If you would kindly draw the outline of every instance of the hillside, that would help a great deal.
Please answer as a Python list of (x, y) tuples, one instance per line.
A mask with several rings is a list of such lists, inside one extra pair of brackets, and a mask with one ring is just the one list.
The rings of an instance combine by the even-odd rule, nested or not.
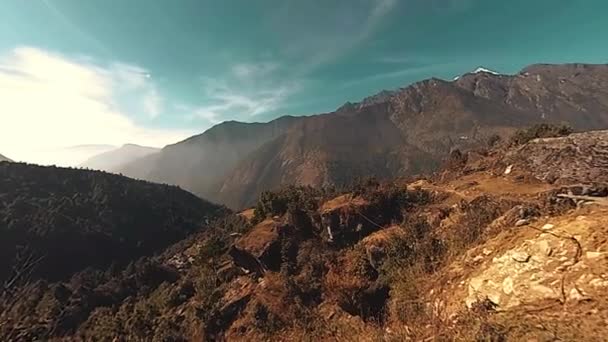
[(12, 160), (0, 154), (0, 162), (3, 161), (7, 161), (11, 162)]
[(160, 151), (160, 149), (132, 144), (126, 144), (119, 148), (96, 155), (90, 158), (81, 164), (80, 167), (96, 170), (100, 170), (110, 172), (116, 172), (121, 169), (124, 165), (136, 160), (140, 159)]
[[(0, 335), (4, 339), (44, 340), (50, 337), (90, 340), (118, 339), (133, 340), (285, 340), (390, 341), (417, 340), (512, 341), (527, 340), (603, 340), (608, 312), (607, 281), (608, 265), (607, 196), (608, 130), (573, 134), (538, 125), (491, 149), (480, 149), (467, 153), (453, 152), (441, 173), (411, 181), (381, 184), (371, 180), (355, 184), (342, 192), (304, 187), (288, 187), (276, 192), (265, 192), (260, 198), (253, 214), (249, 211), (214, 222), (210, 228), (171, 247), (159, 256), (144, 259), (122, 271), (82, 272), (63, 283), (40, 283), (14, 290), (23, 298), (15, 305), (5, 305), (0, 318)], [(562, 167), (564, 177), (546, 177), (546, 170)]]
[(362, 175), (374, 175), (381, 179), (389, 179), (398, 175), (413, 175), (437, 168), (450, 151), (481, 146), (496, 135), (506, 137), (518, 128), (537, 123), (567, 123), (577, 130), (608, 128), (608, 65), (567, 64), (563, 65), (533, 65), (514, 75), (499, 75), (486, 72), (468, 73), (453, 81), (434, 79), (426, 80), (395, 91), (384, 91), (359, 103), (348, 103), (332, 113), (298, 118), (284, 117), (265, 124), (223, 123), (198, 136), (165, 148), (159, 154), (129, 164), (120, 172), (133, 177), (179, 185), (206, 198), (237, 208), (252, 204), (261, 191), (293, 183), (316, 186), (347, 183)]
[(176, 144), (167, 146), (158, 154), (150, 155), (123, 166), (118, 172), (130, 177), (158, 182), (179, 185), (205, 198), (216, 200), (218, 188), (223, 177), (240, 161), (264, 144), (281, 135), (296, 122), (301, 118), (284, 117), (267, 123), (258, 123), (248, 124), (231, 121), (223, 123), (213, 127), (200, 135), (194, 136)]
[(112, 264), (120, 266), (146, 255), (150, 255), (202, 228), (206, 222), (223, 213), (223, 209), (176, 187), (133, 180), (108, 173), (13, 163), (1, 163), (0, 168), (0, 281), (7, 281), (19, 276), (19, 265), (37, 266), (29, 276), (33, 279), (61, 280), (88, 267), (105, 269)]

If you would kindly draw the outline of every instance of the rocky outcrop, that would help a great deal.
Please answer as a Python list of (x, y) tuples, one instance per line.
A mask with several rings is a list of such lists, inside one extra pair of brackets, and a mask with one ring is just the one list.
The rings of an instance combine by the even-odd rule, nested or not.
[(259, 276), (264, 274), (267, 270), (274, 271), (279, 271), (282, 262), (289, 248), (297, 248), (289, 243), (298, 239), (297, 234), (293, 226), (276, 221), (272, 219), (267, 219), (253, 227), (251, 231), (237, 240), (235, 244), (230, 249), (229, 253), (235, 264)]
[(528, 230), (530, 236), (506, 250), (481, 256), (487, 261), (466, 282), (468, 294), (465, 301), (468, 306), (487, 298), (499, 308), (503, 310), (521, 306), (532, 306), (537, 307), (547, 303), (557, 302), (563, 304), (585, 300), (590, 300), (608, 289), (608, 277), (605, 273), (608, 263), (608, 245), (604, 239), (600, 240), (599, 236), (605, 234), (608, 221), (605, 216), (608, 212), (604, 210), (591, 216), (581, 215), (577, 217), (554, 220), (517, 229)]
[(208, 326), (205, 332), (208, 338), (212, 340), (221, 339), (221, 333), (228, 329), (237, 317), (246, 307), (250, 301), (255, 289), (257, 285), (250, 277), (240, 277), (233, 281), (230, 287), (223, 296), (218, 304), (218, 309), (214, 311), (209, 321)]
[(563, 184), (598, 182), (608, 182), (608, 135), (608, 131), (593, 131), (591, 132), (577, 133), (564, 137), (540, 139), (533, 140), (526, 144), (514, 150), (507, 153), (504, 159), (504, 164), (508, 165), (507, 169), (526, 172), (531, 174), (538, 179), (552, 183)]

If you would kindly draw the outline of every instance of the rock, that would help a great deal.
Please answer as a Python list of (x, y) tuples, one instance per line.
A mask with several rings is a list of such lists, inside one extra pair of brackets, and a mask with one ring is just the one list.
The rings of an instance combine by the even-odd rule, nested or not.
[(589, 285), (596, 288), (601, 287), (608, 287), (608, 280), (604, 280), (599, 278), (596, 278), (589, 281)]
[(281, 252), (284, 244), (290, 239), (295, 239), (297, 234), (294, 227), (290, 225), (283, 224), (271, 219), (267, 219), (254, 227), (246, 234), (236, 241), (230, 252), (235, 264), (258, 274), (263, 274), (266, 270), (279, 271), (282, 259)]
[(539, 251), (540, 251), (546, 256), (550, 256), (552, 253), (552, 248), (546, 240), (542, 240), (537, 244)]
[(519, 251), (515, 251), (511, 253), (511, 255), (512, 259), (518, 262), (525, 263), (529, 261), (531, 257), (528, 253)]
[(234, 260), (234, 264), (242, 268), (248, 272), (252, 272), (258, 276), (260, 276), (264, 274), (266, 270), (258, 258), (249, 253), (234, 246), (233, 245), (229, 251), (230, 257)]
[(507, 167), (504, 172), (505, 175), (509, 175), (512, 171), (513, 170), (513, 166), (512, 164), (508, 166)]
[(483, 284), (484, 280), (481, 278), (474, 278), (469, 282), (469, 286), (473, 291), (478, 292)]
[(244, 275), (244, 273), (241, 268), (236, 265), (233, 261), (231, 261), (220, 265), (220, 266), (216, 272), (218, 278), (223, 280), (227, 282), (238, 277), (239, 276)]
[(586, 253), (586, 258), (589, 259), (595, 259), (600, 257), (605, 253), (599, 252), (595, 252), (589, 251), (587, 252)]
[(570, 300), (577, 301), (581, 301), (587, 299), (576, 287), (573, 287), (570, 291), (568, 295), (568, 299)]
[(554, 228), (554, 225), (552, 224), (546, 223), (548, 224), (542, 225), (544, 226), (540, 229), (545, 230), (550, 230)]
[(251, 279), (244, 277), (239, 277), (232, 283), (230, 288), (226, 292), (220, 302), (218, 308), (211, 315), (207, 328), (205, 332), (209, 340), (217, 340), (219, 334), (227, 329), (237, 317), (240, 312), (244, 309), (249, 302), (256, 286)]
[(525, 226), (523, 225), (527, 225), (531, 222), (527, 219), (521, 219), (519, 220), (515, 223), (515, 224), (516, 227)]
[(508, 277), (503, 280), (503, 292), (508, 295), (512, 294), (514, 289), (513, 279), (510, 277)]
[(534, 294), (534, 298), (535, 297), (539, 299), (561, 299), (561, 295), (554, 289), (550, 287), (540, 284), (532, 284), (529, 289), (530, 294)]
[[(608, 131), (591, 131), (590, 132), (576, 133), (561, 137), (540, 139), (508, 152), (503, 159), (505, 163), (513, 165), (519, 171), (528, 173), (538, 179), (559, 184), (601, 183), (608, 181), (608, 172), (604, 171), (608, 163)], [(601, 189), (590, 189), (581, 189), (588, 193), (596, 193), (601, 194), (606, 192)]]
[(478, 255), (476, 256), (472, 259), (473, 263), (476, 263), (482, 260), (483, 260), (484, 256), (482, 255)]

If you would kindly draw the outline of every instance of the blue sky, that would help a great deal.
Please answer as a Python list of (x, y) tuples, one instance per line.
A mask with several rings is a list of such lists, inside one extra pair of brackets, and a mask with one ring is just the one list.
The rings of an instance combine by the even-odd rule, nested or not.
[(59, 156), (57, 151), (67, 146), (98, 144), (114, 146), (129, 142), (161, 146), (200, 132), (223, 120), (266, 121), (285, 114), (300, 115), (331, 111), (347, 101), (356, 101), (384, 89), (398, 88), (428, 77), (450, 78), (481, 65), (503, 73), (514, 73), (527, 64), (573, 62), (606, 63), (608, 54), (608, 19), (608, 3), (603, 0), (314, 0), (305, 1), (285, 0), (190, 0), (168, 1), (127, 0), (4, 0), (0, 4), (0, 117), (7, 133), (0, 140), (0, 152), (15, 159), (49, 163), (59, 158), (67, 165), (85, 157)]

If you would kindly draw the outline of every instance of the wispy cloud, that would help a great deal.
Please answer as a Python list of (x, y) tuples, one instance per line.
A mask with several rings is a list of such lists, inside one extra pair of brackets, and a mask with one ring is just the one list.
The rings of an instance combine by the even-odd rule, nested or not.
[(109, 51), (100, 41), (90, 34), (84, 29), (75, 24), (69, 17), (64, 14), (60, 7), (56, 5), (56, 1), (53, 2), (49, 0), (41, 0), (42, 4), (48, 9), (51, 15), (57, 19), (69, 28), (71, 32), (75, 33), (86, 41), (90, 42), (94, 46), (100, 51), (101, 51), (107, 55), (111, 55)]
[(230, 68), (230, 72), (220, 77), (202, 77), (202, 84), (204, 103), (197, 106), (181, 106), (188, 119), (202, 119), (212, 124), (216, 124), (222, 121), (230, 119), (249, 121), (257, 115), (269, 113), (279, 110), (285, 105), (287, 100), (301, 88), (301, 82), (281, 78), (274, 74), (280, 71), (280, 64), (272, 62), (262, 62), (258, 63), (247, 63), (237, 64)]
[(153, 119), (159, 116), (163, 110), (164, 106), (164, 100), (155, 89), (153, 89), (145, 94), (142, 99), (142, 103), (144, 110), (149, 117)]
[(390, 13), (393, 8), (397, 5), (397, 0), (372, 0), (372, 7), (367, 21), (364, 26), (364, 28), (360, 35), (360, 39), (364, 40), (368, 38), (372, 34), (373, 34), (377, 26), (383, 19), (386, 15)]
[(417, 63), (417, 60), (411, 57), (407, 56), (382, 56), (375, 59), (376, 62), (386, 64), (410, 64)]
[(379, 80), (402, 77), (404, 76), (428, 73), (437, 71), (443, 68), (448, 67), (455, 66), (455, 63), (440, 63), (436, 64), (433, 64), (415, 67), (402, 68), (392, 71), (381, 73), (374, 74), (369, 76), (360, 78), (342, 83), (341, 88), (347, 88), (358, 85)]
[(253, 78), (262, 77), (271, 73), (279, 68), (279, 64), (274, 62), (263, 62), (259, 63), (243, 63), (237, 64), (232, 67), (232, 72), (237, 78), (242, 79), (248, 80)]
[(163, 101), (148, 72), (138, 66), (116, 63), (105, 66), (93, 63), (90, 59), (74, 58), (30, 47), (19, 47), (0, 57), (0, 92), (2, 96), (0, 103), (0, 151), (18, 160), (44, 164), (73, 165), (79, 164), (87, 156), (71, 153), (66, 147), (84, 144), (120, 145), (131, 142), (152, 146), (160, 146), (180, 140), (194, 132), (147, 128), (135, 122), (133, 118), (140, 109), (150, 117), (160, 115)]
[(120, 96), (129, 98), (131, 102), (135, 102), (135, 110), (143, 112), (149, 118), (154, 119), (161, 115), (164, 109), (164, 101), (152, 79), (151, 73), (147, 70), (137, 66), (121, 63), (112, 63), (107, 69), (96, 67), (99, 74), (103, 75), (112, 82), (111, 87)]
[(277, 9), (270, 29), (277, 31), (283, 47), (281, 53), (300, 62), (294, 69), (298, 75), (306, 75), (325, 65), (336, 61), (341, 57), (350, 53), (357, 47), (369, 40), (377, 33), (381, 26), (387, 23), (387, 18), (398, 5), (398, 0), (356, 0), (339, 2), (333, 1), (307, 1), (287, 0)]

